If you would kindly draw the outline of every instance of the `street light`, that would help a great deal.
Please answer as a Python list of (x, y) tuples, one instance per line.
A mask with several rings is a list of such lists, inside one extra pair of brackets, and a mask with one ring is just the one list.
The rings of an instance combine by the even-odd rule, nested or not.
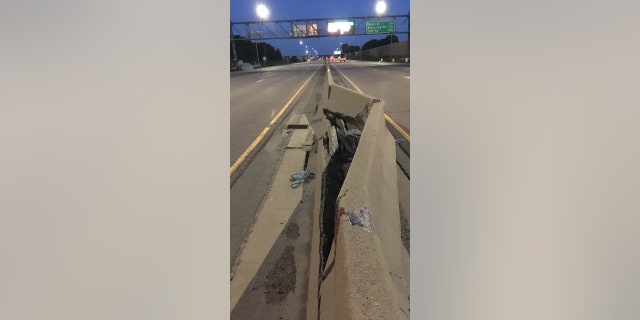
[[(382, 15), (386, 12), (387, 8), (387, 5), (385, 1), (383, 0), (379, 0), (376, 4), (375, 10), (378, 15)], [(390, 35), (390, 43), (393, 43), (393, 35)]]
[(256, 12), (258, 16), (262, 19), (264, 19), (268, 18), (269, 14), (269, 9), (263, 4), (258, 4), (256, 8)]
[(350, 54), (350, 47), (348, 43), (344, 43), (342, 42), (340, 43), (341, 47), (341, 50), (343, 50), (345, 45), (347, 47), (346, 58), (349, 58)]
[(377, 2), (376, 5), (375, 9), (379, 16), (385, 13), (387, 8), (387, 3), (381, 0)]

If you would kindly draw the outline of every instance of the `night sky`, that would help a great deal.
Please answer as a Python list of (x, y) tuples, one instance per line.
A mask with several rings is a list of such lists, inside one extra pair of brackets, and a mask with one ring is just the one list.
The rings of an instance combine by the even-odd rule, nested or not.
[[(376, 15), (375, 8), (377, 0), (335, 1), (302, 1), (280, 0), (231, 0), (230, 5), (230, 22), (258, 21), (259, 17), (256, 12), (256, 8), (259, 3), (265, 4), (270, 12), (269, 19), (277, 20), (286, 19), (327, 18), (338, 18), (372, 16)], [(348, 36), (302, 39), (258, 40), (256, 42), (266, 42), (279, 49), (283, 55), (300, 56), (305, 54), (305, 44), (310, 52), (313, 47), (321, 56), (330, 54), (343, 43), (360, 46), (369, 40), (386, 38), (385, 33), (380, 35), (358, 36)], [(386, 0), (387, 6), (386, 15), (405, 15), (410, 13), (410, 5), (409, 0)], [(407, 34), (396, 34), (400, 41), (407, 41)], [(304, 42), (301, 46), (299, 40)]]

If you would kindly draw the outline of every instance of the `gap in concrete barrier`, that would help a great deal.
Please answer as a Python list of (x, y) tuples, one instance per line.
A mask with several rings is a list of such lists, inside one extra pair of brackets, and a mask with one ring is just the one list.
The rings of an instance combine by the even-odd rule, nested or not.
[[(341, 188), (348, 171), (359, 142), (361, 131), (364, 125), (363, 117), (352, 117), (325, 109), (323, 111), (336, 133), (338, 148), (332, 155), (322, 177), (323, 181), (322, 202), (323, 202), (322, 217), (320, 221), (321, 236), (320, 243), (321, 270), (325, 270), (335, 235), (336, 217), (336, 202)], [(324, 140), (327, 150), (331, 149), (328, 145), (329, 136), (326, 134)]]
[(310, 154), (310, 150), (307, 150), (305, 155), (305, 159), (304, 163), (303, 170), (307, 170), (308, 166), (308, 163)]

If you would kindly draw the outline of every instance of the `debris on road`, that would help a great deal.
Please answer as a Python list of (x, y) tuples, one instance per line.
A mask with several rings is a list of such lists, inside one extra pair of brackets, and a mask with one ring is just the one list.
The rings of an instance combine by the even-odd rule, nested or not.
[(300, 171), (291, 175), (290, 179), (293, 183), (291, 184), (291, 188), (295, 188), (299, 185), (305, 182), (311, 181), (315, 178), (315, 174), (306, 169), (301, 171)]

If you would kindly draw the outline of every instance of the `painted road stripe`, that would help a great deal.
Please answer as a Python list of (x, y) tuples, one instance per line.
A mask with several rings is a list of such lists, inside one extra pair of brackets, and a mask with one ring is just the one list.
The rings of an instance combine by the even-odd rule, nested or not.
[(317, 72), (318, 68), (303, 84), (295, 93), (289, 100), (281, 109), (272, 120), (267, 127), (265, 127), (261, 133), (257, 136), (251, 144), (241, 155), (230, 168), (230, 175), (232, 175), (235, 171), (246, 159), (248, 155), (252, 152), (265, 136), (270, 129), (272, 125), (276, 122), (294, 100)]
[(261, 79), (255, 82), (261, 82), (265, 80), (263, 79)]
[(410, 79), (410, 77), (408, 76), (406, 76), (403, 78)]
[[(385, 113), (384, 116), (387, 121), (408, 141), (410, 142), (410, 135), (405, 131), (394, 121)], [(346, 79), (359, 93), (363, 93), (363, 91), (352, 82), (346, 75), (336, 68), (336, 69), (344, 79)]]
[(410, 136), (393, 120), (386, 114), (384, 114), (385, 119), (403, 136), (406, 140), (410, 142)]

